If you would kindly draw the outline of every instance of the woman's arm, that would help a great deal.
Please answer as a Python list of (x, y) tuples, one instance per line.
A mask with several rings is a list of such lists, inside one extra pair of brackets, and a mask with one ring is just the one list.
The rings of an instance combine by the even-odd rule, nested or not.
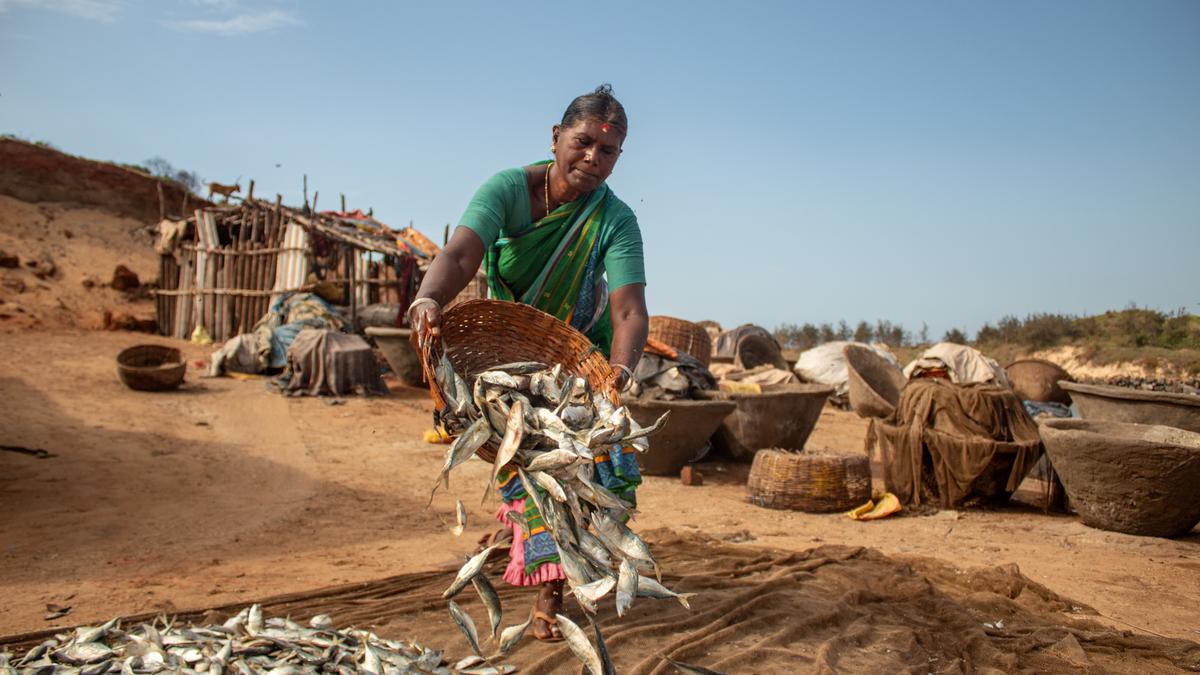
[[(633, 283), (618, 288), (612, 292), (609, 299), (614, 332), (611, 351), (610, 363), (616, 366), (623, 366), (631, 372), (635, 369), (641, 357), (648, 334), (648, 313), (645, 300), (645, 285), (641, 283)], [(628, 373), (619, 368), (615, 368), (615, 383), (619, 391), (624, 388), (629, 377)]]
[(410, 324), (422, 338), (440, 335), (441, 308), (459, 294), (473, 278), (483, 259), (484, 253), (483, 243), (478, 234), (466, 227), (460, 225), (455, 230), (450, 240), (434, 260), (427, 271), (410, 309), (409, 316)]

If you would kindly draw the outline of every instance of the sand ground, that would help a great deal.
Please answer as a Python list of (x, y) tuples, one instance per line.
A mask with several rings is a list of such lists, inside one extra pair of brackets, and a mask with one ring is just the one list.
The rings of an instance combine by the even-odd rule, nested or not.
[[(454, 498), (442, 492), (426, 510), (428, 490), (446, 448), (421, 442), (419, 433), (429, 425), (429, 401), (424, 391), (398, 388), (388, 397), (331, 401), (278, 396), (260, 380), (207, 379), (200, 377), (210, 349), (142, 335), (74, 330), (8, 330), (0, 335), (0, 444), (48, 450), (50, 459), (0, 451), (0, 635), (101, 620), (118, 614), (198, 608), (454, 565), (480, 535), (494, 528), (495, 501), (479, 505), (488, 466), (475, 460), (454, 473), (452, 485), (469, 509), (470, 527), (460, 539), (448, 532)], [(1200, 641), (1200, 530), (1175, 540), (1129, 536), (1090, 529), (1071, 516), (1043, 514), (1035, 505), (1036, 485), (1019, 493), (1021, 501), (997, 510), (946, 511), (861, 524), (839, 516), (765, 510), (745, 502), (743, 464), (702, 463), (706, 485), (688, 488), (672, 477), (648, 477), (638, 496), (643, 508), (637, 529), (667, 528), (677, 534), (702, 533), (739, 546), (799, 551), (825, 544), (868, 546), (900, 559), (936, 558), (959, 568), (1015, 563), (1026, 576), (1096, 610), (1101, 620), (1119, 628)], [(128, 391), (117, 379), (113, 360), (119, 349), (142, 341), (182, 345), (191, 362), (186, 385), (176, 392), (156, 394)], [(866, 424), (851, 414), (827, 407), (809, 445), (860, 453)], [(72, 612), (52, 622), (44, 619), (47, 603), (71, 606)]]

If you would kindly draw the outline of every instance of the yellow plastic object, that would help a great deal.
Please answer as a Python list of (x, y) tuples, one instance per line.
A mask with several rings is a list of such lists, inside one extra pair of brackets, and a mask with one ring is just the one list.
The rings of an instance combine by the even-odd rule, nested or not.
[(197, 325), (194, 330), (191, 336), (190, 341), (195, 344), (202, 345), (213, 344), (213, 338), (207, 329), (202, 325)]
[(897, 497), (891, 493), (885, 493), (879, 496), (873, 507), (863, 512), (863, 506), (847, 514), (853, 519), (863, 521), (868, 521), (881, 519), (901, 511), (901, 505)]
[(446, 434), (441, 429), (431, 429), (426, 430), (423, 434), (423, 438), (424, 442), (432, 444), (448, 444), (452, 442), (452, 437)]
[(869, 512), (876, 506), (872, 500), (868, 500), (866, 503), (845, 513), (849, 518), (857, 520), (864, 514)]

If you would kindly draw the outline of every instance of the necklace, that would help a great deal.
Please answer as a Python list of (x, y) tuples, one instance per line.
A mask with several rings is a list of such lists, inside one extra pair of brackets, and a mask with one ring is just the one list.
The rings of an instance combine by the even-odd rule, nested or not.
[(550, 191), (549, 185), (550, 173), (551, 167), (555, 164), (552, 161), (547, 167), (544, 179), (545, 185), (544, 184), (545, 207), (545, 216), (550, 215)]

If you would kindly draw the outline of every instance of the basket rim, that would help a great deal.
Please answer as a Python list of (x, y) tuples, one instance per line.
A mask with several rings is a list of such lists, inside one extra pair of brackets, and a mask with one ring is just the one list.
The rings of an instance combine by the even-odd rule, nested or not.
[[(507, 314), (514, 317), (522, 315), (544, 321), (548, 319), (553, 330), (573, 335), (584, 342), (591, 344), (590, 340), (581, 332), (554, 316), (525, 303), (496, 300), (484, 298), (464, 301), (446, 309), (442, 317), (443, 323), (460, 315), (470, 315), (481, 307), (500, 308), (500, 314)], [(435, 363), (441, 357), (443, 344), (448, 348), (444, 331), (440, 340), (418, 349), (423, 371), (436, 407), (440, 409), (446, 405), (434, 375)], [(604, 380), (604, 384), (591, 383), (594, 390), (604, 394), (616, 405), (620, 405), (619, 393), (611, 386), (612, 369), (607, 360), (602, 358), (596, 362), (600, 367)], [(595, 352), (587, 352), (577, 355), (577, 363), (562, 365), (574, 367), (580, 364), (592, 353), (599, 353), (598, 347)], [(459, 373), (465, 377), (470, 377), (476, 373), (465, 374)], [(412, 333), (414, 340), (417, 333)]]

